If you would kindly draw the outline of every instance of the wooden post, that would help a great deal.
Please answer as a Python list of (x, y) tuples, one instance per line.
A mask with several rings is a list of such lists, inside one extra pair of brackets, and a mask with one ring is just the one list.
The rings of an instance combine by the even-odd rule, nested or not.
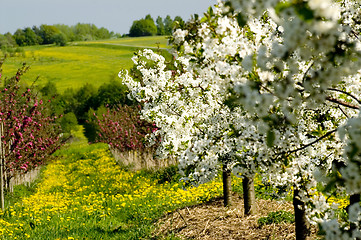
[[(6, 191), (12, 192), (11, 188), (10, 187), (10, 181), (12, 177), (9, 172), (4, 169), (5, 185), (5, 191), (8, 190)], [(8, 143), (8, 151), (10, 154), (11, 150), (12, 140), (10, 139)], [(7, 148), (3, 147), (3, 158), (5, 162), (5, 155), (6, 157), (5, 151), (6, 153), (6, 149)]]
[(1, 123), (0, 130), (0, 160), (1, 158), (0, 165), (0, 185), (1, 185), (0, 189), (1, 207), (2, 210), (5, 210), (5, 204), (4, 187), (4, 166), (5, 162), (4, 155), (4, 151), (2, 142), (3, 130), (3, 123)]

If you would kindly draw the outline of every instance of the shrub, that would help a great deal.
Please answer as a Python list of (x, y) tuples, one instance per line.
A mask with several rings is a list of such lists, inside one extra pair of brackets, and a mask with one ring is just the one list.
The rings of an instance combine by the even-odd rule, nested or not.
[(153, 178), (158, 181), (159, 184), (162, 184), (168, 182), (178, 182), (181, 178), (182, 177), (179, 172), (178, 166), (176, 165), (171, 165), (171, 166), (160, 169), (156, 171), (152, 174)]
[(55, 34), (52, 38), (52, 41), (57, 45), (61, 46), (65, 46), (67, 43), (67, 38), (65, 34), (63, 33), (59, 33)]

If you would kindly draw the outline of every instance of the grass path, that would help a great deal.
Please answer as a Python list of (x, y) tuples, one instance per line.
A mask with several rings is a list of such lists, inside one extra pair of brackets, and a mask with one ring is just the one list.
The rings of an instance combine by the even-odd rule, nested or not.
[(163, 48), (168, 48), (168, 42), (167, 37), (163, 36), (153, 36), (149, 37), (127, 37), (118, 39), (104, 40), (81, 42), (82, 43), (86, 44), (103, 43), (117, 45), (129, 46), (141, 48), (154, 48), (158, 47)]
[[(152, 46), (148, 46), (142, 45), (144, 46), (135, 45), (137, 46), (131, 45), (130, 45), (119, 43), (103, 42), (105, 43), (101, 43), (99, 44), (114, 46), (120, 46), (129, 48), (142, 49), (146, 48), (155, 50), (160, 49), (165, 50), (169, 48), (167, 47)], [(76, 44), (75, 44), (73, 45), (78, 45)]]

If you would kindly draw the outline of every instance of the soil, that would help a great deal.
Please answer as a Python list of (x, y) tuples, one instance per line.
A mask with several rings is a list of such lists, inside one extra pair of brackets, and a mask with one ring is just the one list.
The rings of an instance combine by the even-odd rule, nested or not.
[[(235, 195), (232, 196), (233, 204), (231, 207), (224, 207), (222, 199), (217, 199), (207, 203), (177, 210), (165, 216), (157, 222), (157, 230), (153, 233), (157, 239), (161, 239), (171, 235), (176, 236), (182, 239), (191, 239), (214, 240), (224, 239), (245, 240), (264, 240), (269, 239), (276, 240), (284, 240), (295, 239), (295, 234), (294, 225), (289, 223), (284, 223), (259, 226), (257, 220), (261, 217), (267, 216), (268, 213), (283, 210), (293, 212), (292, 202), (256, 199), (256, 214), (249, 216), (245, 216), (243, 212), (243, 199)], [(309, 239), (317, 239), (316, 229), (312, 229), (312, 234)]]

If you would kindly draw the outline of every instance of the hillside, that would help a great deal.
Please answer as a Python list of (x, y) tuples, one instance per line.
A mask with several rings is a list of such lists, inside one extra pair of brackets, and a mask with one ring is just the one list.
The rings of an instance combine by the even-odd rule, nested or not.
[(82, 86), (86, 83), (90, 83), (97, 87), (104, 83), (117, 78), (118, 72), (122, 69), (129, 69), (132, 65), (131, 58), (134, 52), (141, 48), (147, 47), (156, 49), (158, 47), (163, 48), (167, 48), (167, 39), (163, 36), (154, 36), (156, 37), (124, 38), (111, 40), (107, 40), (83, 42), (75, 42), (68, 46), (62, 47), (52, 45), (24, 47), (23, 52), (18, 53), (16, 57), (8, 57), (3, 67), (3, 71), (4, 76), (12, 76), (16, 71), (24, 62), (31, 66), (31, 70), (25, 75), (23, 79), (26, 83), (31, 84), (38, 76), (37, 85), (43, 85), (49, 81), (55, 82), (59, 92), (63, 92), (69, 88), (78, 88)]

